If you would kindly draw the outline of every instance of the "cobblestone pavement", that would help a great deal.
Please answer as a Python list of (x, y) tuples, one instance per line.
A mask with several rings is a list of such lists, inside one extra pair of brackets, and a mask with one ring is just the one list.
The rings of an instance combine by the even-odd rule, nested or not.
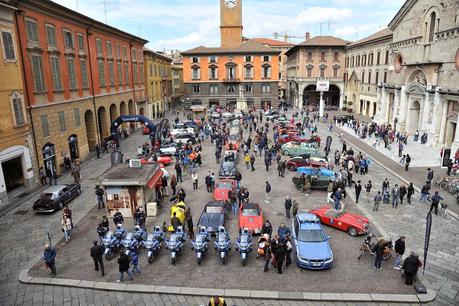
[[(131, 294), (89, 289), (79, 289), (51, 286), (20, 284), (17, 279), (21, 270), (30, 267), (42, 254), (42, 248), (46, 240), (46, 227), (50, 230), (54, 241), (61, 237), (59, 221), (61, 214), (45, 215), (35, 215), (30, 211), (34, 198), (20, 206), (0, 219), (0, 229), (2, 236), (0, 243), (0, 259), (2, 263), (0, 278), (0, 301), (2, 305), (205, 305), (209, 298), (203, 297), (149, 294)], [(434, 216), (431, 245), (425, 279), (429, 281), (429, 287), (439, 289), (439, 297), (433, 304), (457, 304), (458, 272), (459, 241), (456, 235), (459, 229), (457, 221), (451, 218), (445, 219)], [(416, 250), (422, 255), (424, 224), (426, 209), (415, 202), (412, 206), (403, 206), (395, 212), (392, 208), (384, 206), (378, 214), (374, 214), (366, 207), (362, 208), (394, 238), (400, 234), (407, 235), (407, 247)], [(101, 160), (89, 160), (82, 166), (83, 182), (83, 192), (78, 201), (74, 200), (72, 207), (76, 224), (95, 204), (93, 189), (95, 179), (109, 167), (109, 156), (105, 155)], [(259, 301), (243, 299), (227, 299), (230, 305), (358, 305), (354, 303), (341, 304), (337, 303), (325, 303), (274, 301), (269, 300)], [(372, 165), (369, 177), (375, 182), (387, 176), (392, 179), (388, 172), (377, 165)], [(139, 138), (135, 136), (127, 139), (124, 146), (135, 148)], [(70, 177), (63, 177), (60, 182), (70, 182)], [(194, 212), (195, 219), (199, 213)], [(325, 135), (325, 130), (320, 133)], [(262, 161), (258, 159), (260, 166)]]

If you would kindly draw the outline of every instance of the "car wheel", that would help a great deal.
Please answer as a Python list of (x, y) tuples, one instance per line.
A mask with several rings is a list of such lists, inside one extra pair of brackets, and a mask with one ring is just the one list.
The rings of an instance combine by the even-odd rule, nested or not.
[(288, 170), (292, 171), (296, 171), (297, 167), (294, 165), (289, 165), (287, 166)]
[(289, 155), (289, 151), (287, 150), (285, 150), (281, 153), (284, 155)]
[(349, 235), (354, 236), (352, 237), (357, 236), (358, 232), (354, 227), (348, 227), (347, 231)]
[(80, 195), (81, 193), (81, 188), (78, 188), (77, 190), (77, 194)]
[(59, 202), (59, 210), (62, 210), (64, 208), (64, 204), (61, 200), (61, 202)]

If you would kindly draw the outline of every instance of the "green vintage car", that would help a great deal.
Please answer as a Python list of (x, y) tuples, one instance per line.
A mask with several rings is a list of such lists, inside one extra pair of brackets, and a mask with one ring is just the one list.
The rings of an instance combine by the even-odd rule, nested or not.
[(314, 146), (316, 145), (312, 143), (302, 142), (292, 141), (282, 145), (281, 149), (281, 153), (284, 155), (291, 156), (305, 155), (306, 156), (321, 156), (320, 151)]

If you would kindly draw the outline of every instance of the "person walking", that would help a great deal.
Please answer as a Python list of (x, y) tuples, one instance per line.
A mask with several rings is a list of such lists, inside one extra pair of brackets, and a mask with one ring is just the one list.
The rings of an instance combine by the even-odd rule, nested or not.
[(405, 158), (405, 171), (408, 171), (411, 160), (411, 158), (409, 154), (407, 154)]
[(411, 251), (409, 257), (405, 259), (402, 268), (404, 272), (405, 278), (405, 284), (408, 285), (413, 285), (416, 273), (417, 273), (418, 269), (422, 264), (419, 259), (419, 257), (414, 253), (416, 252)]
[(103, 248), (99, 245), (97, 240), (93, 240), (93, 245), (90, 250), (90, 255), (92, 258), (94, 262), (95, 267), (95, 271), (99, 271), (99, 268), (103, 277), (104, 276), (104, 272), (103, 253), (104, 253)]
[(399, 189), (400, 195), (400, 205), (404, 204), (403, 203), (403, 200), (405, 196), (407, 193), (407, 189), (405, 185), (403, 184), (402, 184)]
[(358, 202), (362, 189), (361, 181), (359, 179), (355, 185), (355, 190), (356, 202), (358, 205)]
[(294, 218), (295, 218), (298, 212), (299, 206), (298, 202), (294, 199), (293, 200), (292, 213)]
[(187, 231), (190, 238), (191, 239), (195, 238), (194, 237), (194, 228), (193, 219), (190, 211), (187, 211), (187, 216), (186, 220), (187, 226)]
[(431, 182), (434, 176), (434, 171), (430, 168), (428, 168), (427, 171), (428, 171), (427, 176), (427, 181), (430, 186), (431, 184)]
[(292, 264), (291, 254), (293, 249), (293, 245), (291, 240), (290, 235), (286, 235), (285, 240), (285, 252), (286, 268), (290, 265)]
[(381, 192), (382, 191), (378, 191), (374, 198), (374, 204), (373, 211), (378, 211), (379, 207), (379, 205), (382, 199)]
[(382, 191), (384, 194), (384, 191), (389, 189), (390, 188), (390, 184), (387, 178), (386, 177), (382, 184)]
[(286, 214), (287, 219), (290, 219), (290, 211), (293, 204), (292, 205), (292, 201), (289, 196), (286, 196), (285, 203), (284, 203)]
[(98, 160), (100, 157), (100, 145), (97, 143), (95, 147), (96, 155)]
[(372, 186), (371, 180), (369, 180), (364, 186), (366, 194), (366, 203), (369, 203), (370, 201), (370, 197)]
[(266, 183), (265, 188), (265, 201), (263, 202), (268, 203), (270, 203), (270, 199), (269, 195), (271, 191), (271, 186), (269, 182), (268, 181), (264, 182)]
[(397, 208), (398, 206), (399, 201), (400, 197), (400, 190), (398, 186), (398, 184), (395, 184), (391, 191), (392, 203), (392, 208)]
[(432, 196), (430, 210), (428, 211), (432, 212), (433, 209), (435, 209), (435, 213), (437, 216), (438, 212), (438, 206), (440, 201), (444, 199), (440, 196), (438, 191), (435, 191), (435, 194)]
[(254, 165), (255, 161), (255, 157), (253, 153), (251, 153), (250, 158), (251, 171), (255, 171)]
[(64, 232), (64, 238), (66, 244), (70, 239), (71, 223), (69, 218), (64, 214), (62, 220), (61, 219), (62, 230), (63, 234)]
[(96, 198), (97, 196), (98, 209), (103, 208), (105, 208), (104, 197), (104, 190), (98, 185), (96, 185), (95, 190)]
[(171, 181), (170, 183), (172, 191), (172, 195), (175, 196), (176, 194), (177, 179), (175, 175), (173, 173), (171, 177)]
[(332, 180), (330, 178), (329, 181), (327, 188), (327, 204), (329, 204), (333, 203), (333, 199), (332, 199), (334, 187), (334, 184)]
[(119, 277), (117, 281), (118, 282), (119, 282), (123, 281), (124, 275), (124, 273), (127, 273), (129, 277), (130, 280), (134, 280), (133, 279), (132, 273), (129, 270), (130, 264), (129, 257), (123, 252), (121, 252), (120, 255), (119, 259), (118, 257), (119, 273)]
[(115, 225), (115, 226), (119, 224), (123, 224), (124, 220), (124, 218), (122, 214), (121, 213), (118, 208), (117, 208), (113, 216), (113, 221)]
[(286, 250), (285, 241), (279, 240), (278, 246), (276, 250), (276, 255), (275, 253), (277, 268), (277, 273), (282, 274), (282, 266), (285, 259), (286, 254)]
[(196, 171), (193, 171), (192, 176), (193, 186), (193, 190), (197, 190), (198, 188), (198, 175)]
[(43, 167), (42, 165), (39, 170), (40, 181), (42, 186), (43, 186), (47, 185), (47, 181), (46, 176), (47, 178), (46, 172)]
[(401, 236), (398, 240), (395, 241), (395, 245), (394, 248), (396, 256), (395, 260), (394, 269), (401, 270), (401, 260), (403, 255), (405, 251), (405, 236)]
[(134, 249), (131, 253), (131, 262), (132, 266), (131, 273), (133, 276), (134, 272), (142, 273), (141, 272), (139, 267), (139, 263), (138, 256), (135, 250)]
[(382, 269), (381, 265), (382, 259), (383, 261), (384, 249), (384, 244), (383, 246), (384, 240), (382, 239), (378, 241), (378, 242), (375, 246), (372, 251), (375, 253), (375, 261), (374, 265), (375, 269), (381, 270)]
[(411, 197), (414, 193), (414, 188), (413, 183), (410, 183), (407, 189), (407, 203), (410, 204), (411, 204)]
[(45, 172), (46, 173), (46, 177), (48, 177), (49, 181), (49, 185), (52, 186), (53, 176), (53, 171), (50, 169), (52, 168), (46, 167)]
[(427, 202), (427, 198), (430, 190), (430, 185), (427, 181), (426, 184), (424, 184), (421, 190), (420, 200), (418, 200), (422, 203), (426, 203)]
[(205, 182), (207, 190), (207, 192), (212, 192), (211, 186), (212, 182), (211, 173), (209, 170), (208, 173), (205, 178)]
[(335, 193), (334, 206), (335, 204), (335, 210), (339, 210), (340, 208), (340, 202), (342, 198), (341, 188), (340, 189), (339, 187)]
[(56, 268), (55, 264), (56, 252), (55, 248), (48, 244), (46, 244), (44, 250), (43, 259), (44, 263), (51, 271), (52, 272), (48, 274), (52, 276), (52, 277), (56, 277)]
[(179, 162), (178, 161), (175, 165), (175, 168), (177, 180), (178, 181), (181, 183), (183, 182), (182, 179), (182, 168)]

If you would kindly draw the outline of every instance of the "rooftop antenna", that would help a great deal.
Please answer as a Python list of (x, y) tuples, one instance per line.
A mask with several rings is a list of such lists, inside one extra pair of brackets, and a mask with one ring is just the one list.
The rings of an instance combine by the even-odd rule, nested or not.
[(327, 24), (328, 22), (328, 34), (330, 34), (330, 27), (331, 21), (329, 18)]
[(358, 37), (358, 26), (356, 26), (356, 31), (355, 36), (356, 34), (356, 40)]
[(103, 0), (104, 8), (105, 19), (105, 23), (108, 24), (107, 13), (107, 5), (106, 0)]
[(322, 36), (322, 23), (320, 23), (320, 36)]

